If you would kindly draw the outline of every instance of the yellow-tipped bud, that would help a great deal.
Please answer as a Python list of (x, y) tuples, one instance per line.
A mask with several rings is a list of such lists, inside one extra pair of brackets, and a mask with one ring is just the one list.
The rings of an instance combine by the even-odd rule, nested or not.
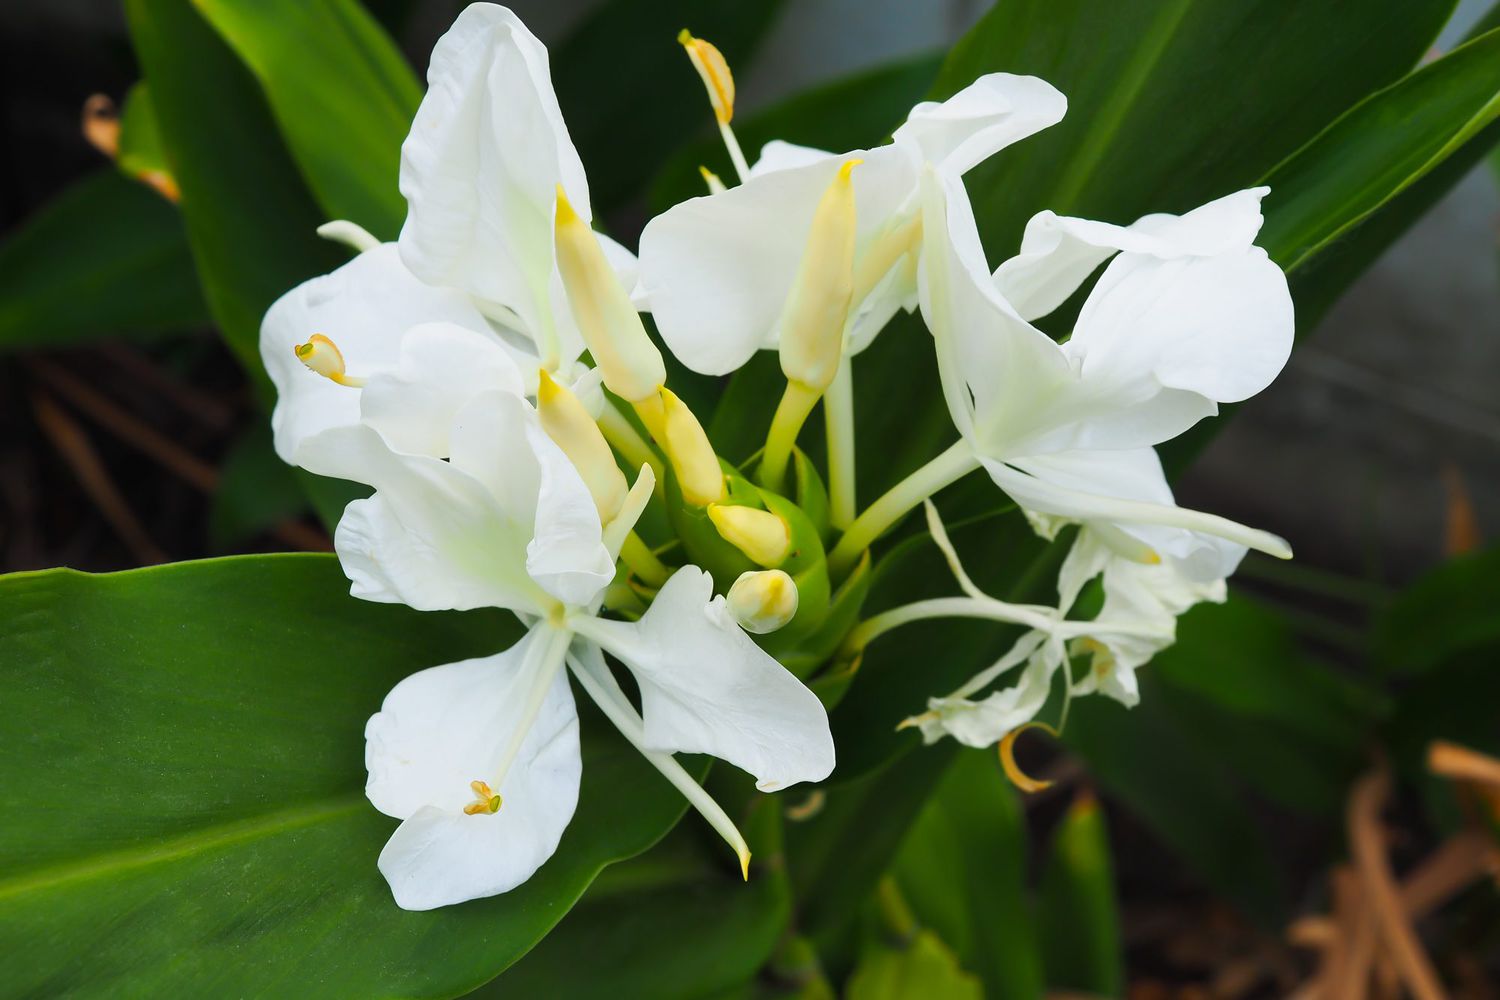
[(703, 39), (695, 38), (686, 28), (678, 34), (678, 42), (683, 45), (694, 67), (702, 79), (718, 123), (727, 124), (732, 120), (735, 100), (735, 84), (726, 60), (716, 47)]
[(592, 228), (574, 211), (561, 185), (557, 188), (555, 235), (558, 265), (572, 314), (607, 388), (628, 401), (635, 402), (653, 395), (665, 380), (665, 367), (660, 353), (649, 338), (635, 308), (606, 257)]
[(851, 174), (859, 159), (844, 162), (821, 198), (814, 215), (799, 271), (786, 301), (780, 328), (780, 363), (786, 377), (821, 393), (833, 380), (842, 357), (844, 329), (852, 300), (856, 220), (856, 206)]
[(740, 550), (754, 562), (762, 566), (773, 568), (784, 562), (791, 552), (791, 535), (789, 526), (783, 518), (771, 512), (750, 507), (713, 504), (708, 507), (708, 514), (720, 536)]
[(539, 377), (537, 407), (543, 429), (565, 454), (580, 474), (594, 501), (603, 523), (608, 524), (622, 509), (629, 488), (626, 478), (617, 465), (607, 441), (584, 405), (570, 390), (556, 382), (543, 368)]
[(712, 194), (719, 194), (728, 189), (719, 176), (705, 166), (700, 165), (698, 169), (711, 195)]
[(679, 483), (683, 498), (688, 504), (701, 507), (721, 501), (727, 494), (723, 472), (707, 434), (689, 407), (668, 389), (660, 388), (663, 443)]
[(731, 614), (748, 633), (763, 634), (773, 632), (787, 624), (796, 614), (799, 596), (795, 581), (786, 573), (778, 568), (758, 571), (749, 571), (740, 575), (728, 592), (726, 602)]
[(365, 380), (348, 375), (342, 353), (331, 339), (321, 334), (313, 334), (306, 343), (294, 347), (295, 356), (310, 370), (329, 379), (337, 384), (353, 387), (364, 386)]

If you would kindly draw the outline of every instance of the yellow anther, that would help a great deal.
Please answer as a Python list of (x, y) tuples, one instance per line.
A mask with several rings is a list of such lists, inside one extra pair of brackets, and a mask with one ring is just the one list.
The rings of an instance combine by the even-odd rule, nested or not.
[(711, 195), (712, 194), (718, 194), (727, 190), (726, 186), (718, 175), (711, 171), (706, 166), (700, 165), (698, 169)]
[(856, 206), (851, 174), (859, 159), (846, 161), (839, 169), (821, 199), (814, 214), (801, 264), (785, 305), (780, 328), (780, 363), (786, 376), (821, 394), (833, 380), (842, 356), (844, 331), (852, 299), (856, 223)]
[(713, 504), (708, 506), (708, 514), (719, 534), (759, 565), (774, 568), (785, 561), (791, 550), (790, 528), (784, 519), (774, 513), (749, 507)]
[(569, 389), (557, 383), (543, 368), (539, 375), (537, 409), (543, 429), (576, 468), (588, 489), (603, 522), (607, 524), (619, 513), (629, 489), (626, 478), (617, 465), (607, 441), (585, 406)]
[(476, 801), (465, 806), (463, 810), (467, 815), (493, 814), (499, 811), (502, 805), (502, 797), (493, 791), (487, 783), (481, 780), (474, 780), (469, 784), (476, 797)]
[(713, 447), (701, 425), (689, 407), (667, 388), (661, 388), (659, 392), (662, 408), (661, 422), (663, 443), (677, 478), (684, 501), (691, 505), (700, 507), (722, 501), (727, 495), (723, 471)]
[(694, 67), (702, 79), (717, 119), (722, 124), (727, 124), (732, 120), (735, 100), (735, 84), (726, 60), (716, 47), (703, 39), (696, 38), (686, 29), (682, 29), (677, 39), (684, 47)]
[(665, 367), (660, 353), (647, 335), (639, 315), (605, 255), (592, 228), (574, 211), (562, 186), (558, 184), (555, 223), (555, 237), (558, 265), (572, 314), (607, 388), (631, 403), (651, 397), (665, 381)]
[(1051, 786), (1054, 782), (1032, 778), (1020, 769), (1014, 758), (1014, 744), (1020, 734), (1031, 728), (1040, 728), (1055, 737), (1059, 735), (1052, 726), (1040, 722), (1029, 722), (1010, 731), (999, 743), (998, 754), (1003, 771), (1015, 786), (1024, 793), (1033, 793)]
[[(779, 568), (759, 571), (747, 571), (739, 576), (726, 594), (726, 604), (732, 615), (747, 632), (762, 634), (773, 632), (783, 627), (795, 616), (799, 601), (798, 589), (793, 578)], [(715, 508), (710, 508), (710, 517)]]
[(332, 340), (321, 334), (313, 334), (306, 343), (294, 347), (295, 356), (310, 370), (329, 379), (338, 384), (350, 387), (362, 387), (365, 383), (365, 379), (351, 376), (346, 373), (345, 361), (339, 349)]

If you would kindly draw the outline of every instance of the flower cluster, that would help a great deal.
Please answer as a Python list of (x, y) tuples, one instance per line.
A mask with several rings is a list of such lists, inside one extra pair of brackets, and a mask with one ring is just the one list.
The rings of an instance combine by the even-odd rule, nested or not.
[[(912, 719), (927, 737), (990, 745), (1033, 718), (1063, 670), (1068, 691), (1135, 701), (1134, 669), (1172, 641), (1176, 616), (1197, 601), (1216, 600), (1247, 546), (1286, 557), (1281, 539), (1175, 505), (1153, 448), (1228, 402), (1259, 392), (1284, 365), (1292, 338), (1292, 310), (1283, 275), (1254, 244), (1264, 188), (1237, 193), (1182, 216), (1152, 215), (1124, 227), (1040, 213), (1028, 225), (1019, 254), (990, 272), (961, 177), (975, 164), (1063, 118), (1065, 98), (1038, 78), (991, 73), (942, 103), (918, 104), (885, 146), (838, 154), (772, 141), (750, 165), (733, 135), (734, 83), (713, 45), (683, 33), (739, 176), (731, 187), (704, 171), (710, 193), (675, 206), (645, 226), (638, 257), (592, 228), (587, 177), (556, 104), (545, 49), (509, 10), (482, 2), (466, 9), (433, 51), (428, 88), (402, 152), (400, 187), (409, 211), (397, 243), (382, 245), (349, 221), (320, 230), (358, 251), (347, 265), (288, 292), (265, 316), (260, 347), (280, 397), (272, 420), (278, 454), (293, 465), (374, 488), (344, 511), (334, 542), (354, 596), (426, 610), (505, 608), (526, 627), (520, 642), (491, 656), (426, 669), (397, 684), (366, 728), (367, 796), (401, 824), (378, 859), (399, 905), (420, 910), (503, 892), (526, 880), (555, 850), (576, 805), (582, 765), (572, 680), (748, 862), (748, 848), (731, 820), (671, 755), (709, 753), (751, 773), (763, 792), (829, 776), (835, 757), (824, 704), (799, 678), (910, 620), (975, 616), (1027, 627), (1007, 656)], [(1077, 524), (1054, 607), (1006, 605), (972, 585), (929, 502), (928, 523), (964, 590), (857, 620), (870, 544), (941, 488), (982, 469), (1045, 537)], [(851, 361), (899, 312), (919, 309), (930, 329), (958, 442), (862, 511), (856, 505)], [(645, 311), (676, 358), (704, 375), (733, 372), (760, 350), (776, 350), (787, 383), (761, 451), (741, 468), (722, 460), (690, 407), (668, 389), (664, 360), (641, 320)], [(1061, 345), (1032, 324), (1073, 296), (1103, 265), (1069, 337)], [(803, 422), (821, 401), (829, 436), (826, 477), (795, 446)], [(1085, 585), (1102, 577), (1103, 608), (1089, 620), (1069, 617)], [(1017, 685), (985, 694), (1000, 674), (1025, 664)], [(1070, 661), (1092, 657), (1076, 680)]]

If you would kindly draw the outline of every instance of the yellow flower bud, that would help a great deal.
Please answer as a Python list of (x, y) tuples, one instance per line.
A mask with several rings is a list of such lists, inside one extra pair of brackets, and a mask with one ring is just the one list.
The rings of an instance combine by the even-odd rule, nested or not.
[(735, 100), (735, 86), (732, 74), (722, 53), (711, 43), (693, 36), (686, 28), (678, 34), (678, 42), (683, 45), (694, 67), (702, 79), (717, 120), (722, 124), (727, 124), (732, 120)]
[(856, 222), (856, 206), (851, 174), (859, 159), (844, 162), (821, 198), (814, 215), (801, 264), (783, 310), (780, 329), (780, 364), (787, 378), (820, 393), (833, 381), (842, 355), (844, 330), (852, 300)]
[(711, 443), (691, 409), (669, 390), (661, 388), (658, 393), (661, 401), (663, 443), (677, 478), (684, 500), (694, 506), (704, 506), (723, 500), (727, 494), (723, 472)]
[(708, 514), (720, 536), (740, 550), (755, 563), (767, 567), (776, 567), (785, 561), (791, 550), (791, 529), (784, 519), (771, 512), (750, 507), (713, 504), (708, 506)]
[(733, 616), (746, 631), (757, 634), (773, 632), (787, 624), (796, 615), (799, 599), (798, 590), (794, 580), (780, 569), (743, 572), (730, 588), (726, 598), (728, 608)]
[(555, 234), (558, 265), (573, 316), (607, 388), (632, 403), (653, 395), (666, 379), (662, 356), (650, 339), (633, 304), (608, 261), (593, 230), (576, 214), (560, 184), (557, 190)]
[(537, 408), (543, 429), (564, 453), (578, 471), (593, 499), (603, 523), (607, 524), (619, 513), (628, 492), (628, 483), (615, 461), (609, 445), (585, 406), (570, 390), (556, 382), (543, 368), (539, 377)]
[(710, 194), (718, 194), (722, 193), (727, 189), (721, 178), (716, 174), (705, 166), (700, 165), (698, 169), (708, 189)]
[(321, 334), (313, 334), (306, 343), (293, 347), (296, 357), (310, 370), (340, 385), (357, 388), (365, 385), (365, 379), (347, 375), (345, 362), (340, 350), (332, 340)]

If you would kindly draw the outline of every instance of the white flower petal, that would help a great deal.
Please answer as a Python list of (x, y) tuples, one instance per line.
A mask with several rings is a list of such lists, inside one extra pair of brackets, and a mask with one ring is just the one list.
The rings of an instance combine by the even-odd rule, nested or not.
[(483, 484), (453, 464), (425, 456), (400, 455), (392, 451), (374, 429), (362, 426), (330, 429), (306, 441), (300, 450), (331, 475), (373, 485), (377, 492), (371, 500), (352, 503), (335, 535), (335, 545), (360, 597), (367, 590), (380, 601), (396, 596), (400, 602), (419, 610), (463, 609), (500, 607), (536, 613), (551, 602), (525, 572), (526, 545), (531, 536), (530, 526), (518, 524)]
[(614, 576), (614, 560), (605, 544), (599, 512), (584, 481), (562, 450), (547, 436), (536, 420), (527, 422), (527, 435), (541, 470), (533, 538), (528, 547), (527, 570), (536, 582), (566, 605), (589, 608)]
[(513, 310), (545, 356), (558, 319), (552, 314), (555, 273), (553, 234), (556, 186), (562, 184), (574, 209), (586, 220), (591, 218), (585, 172), (564, 125), (550, 79), (546, 49), (510, 10), (492, 4), (477, 3), (467, 7), (434, 48), (428, 70), (428, 87), (402, 151), (400, 188), (410, 208), (399, 240), (402, 258), (412, 271), (430, 283), (461, 288), (478, 298)]
[(1018, 255), (1000, 264), (993, 277), (1000, 290), (1022, 316), (1031, 319), (1048, 314), (1070, 296), (1093, 271), (1117, 250), (1165, 259), (1189, 256), (1210, 256), (1249, 249), (1262, 224), (1260, 201), (1269, 190), (1263, 187), (1237, 192), (1181, 215), (1151, 214), (1126, 227), (1042, 211), (1028, 222)]
[(466, 815), (462, 808), (476, 799), (470, 781), (494, 781), (493, 769), (521, 723), (529, 687), (536, 680), (522, 669), (526, 648), (536, 640), (534, 633), (501, 654), (427, 669), (405, 679), (392, 690), (366, 727), (367, 796), (380, 811), (404, 820), (380, 854), (379, 866), (404, 909), (423, 910), (504, 892), (525, 881), (552, 855), (575, 809), (581, 772), (578, 722), (565, 671), (558, 670), (503, 782), (495, 790), (504, 800), (498, 812)]
[(495, 390), (520, 396), (524, 391), (520, 366), (537, 367), (536, 358), (525, 356), (493, 334), (477, 332), (451, 323), (426, 323), (409, 330), (402, 339), (400, 359), (395, 370), (370, 378), (362, 393), (361, 413), (365, 422), (378, 430), (395, 451), (444, 458), (451, 453), (450, 437), (455, 415), (479, 393)]
[(910, 201), (916, 185), (915, 171), (905, 154), (888, 146), (767, 172), (725, 192), (684, 201), (649, 222), (640, 241), (641, 288), (667, 346), (691, 369), (706, 374), (723, 375), (743, 365), (758, 349), (774, 348), (783, 305), (800, 265), (815, 208), (842, 162), (855, 157), (865, 161), (853, 171), (857, 219), (856, 254)]
[(1265, 388), (1283, 368), (1289, 356), (1295, 330), (1294, 311), (1285, 276), (1260, 248), (1209, 257), (1162, 260), (1136, 255), (1120, 256), (1108, 266), (1084, 307), (1066, 349), (1080, 364), (1084, 378), (1122, 388), (1157, 385), (1197, 393), (1210, 400), (1228, 402), (1243, 400)]
[(626, 664), (636, 676), (641, 692), (646, 744), (651, 749), (673, 752), (704, 752), (725, 760), (753, 774), (761, 791), (772, 791), (803, 781), (822, 781), (834, 768), (834, 747), (825, 710), (816, 696), (748, 637), (730, 617), (721, 598), (713, 598), (711, 576), (694, 566), (680, 568), (660, 591), (643, 618), (635, 623), (589, 619), (574, 627)]
[(961, 698), (929, 698), (929, 715), (917, 718), (926, 743), (932, 743), (945, 734), (967, 746), (981, 748), (992, 746), (1014, 729), (1032, 720), (1045, 703), (1051, 688), (1053, 673), (1061, 661), (1045, 649), (1034, 657), (1013, 686), (999, 690), (978, 701)]
[(1061, 121), (1067, 111), (1066, 97), (1040, 78), (993, 72), (978, 79), (943, 102), (924, 102), (916, 105), (894, 136), (894, 143), (914, 149), (918, 158), (954, 175), (962, 174), (1005, 147)]
[(751, 178), (778, 171), (799, 167), (829, 159), (838, 157), (837, 153), (816, 148), (792, 143), (781, 140), (772, 140), (763, 146), (758, 161), (751, 166), (749, 174)]
[(331, 427), (351, 425), (359, 421), (362, 390), (335, 383), (303, 366), (293, 349), (318, 333), (334, 341), (344, 358), (350, 375), (366, 378), (394, 369), (399, 359), (401, 337), (411, 327), (426, 321), (447, 322), (478, 330), (487, 330), (485, 321), (464, 294), (423, 284), (403, 266), (394, 244), (384, 244), (357, 256), (330, 274), (311, 279), (282, 296), (270, 307), (261, 325), (260, 348), (263, 362), (279, 394), (272, 422), (277, 454), (293, 465), (298, 447), (305, 438)]

